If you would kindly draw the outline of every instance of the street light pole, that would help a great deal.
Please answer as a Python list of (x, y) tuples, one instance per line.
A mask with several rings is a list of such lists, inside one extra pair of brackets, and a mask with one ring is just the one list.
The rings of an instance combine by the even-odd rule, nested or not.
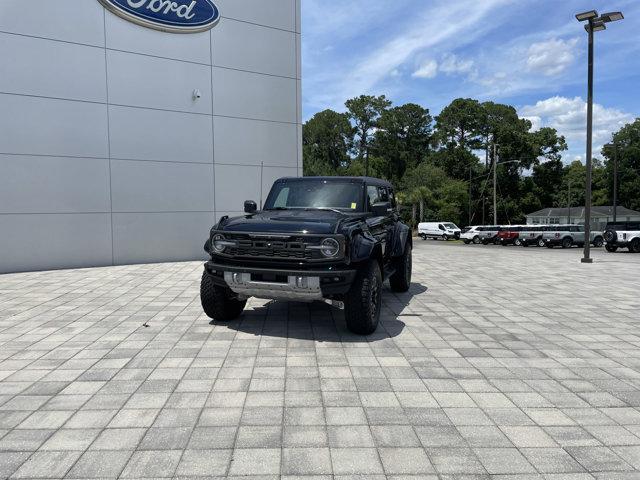
[(585, 263), (593, 263), (593, 259), (590, 256), (591, 211), (592, 193), (592, 127), (593, 105), (593, 73), (594, 39), (594, 32), (606, 29), (606, 23), (620, 20), (624, 18), (621, 12), (609, 12), (599, 16), (596, 10), (576, 14), (576, 19), (581, 22), (586, 21), (585, 28), (588, 34), (588, 81), (587, 108), (586, 175), (585, 212), (585, 232), (584, 255), (580, 262)]
[(590, 255), (590, 232), (591, 228), (590, 221), (591, 217), (592, 185), (592, 125), (593, 103), (593, 52), (594, 48), (593, 41), (593, 19), (588, 19), (588, 83), (587, 106), (587, 128), (586, 151), (586, 183), (585, 206), (585, 232), (584, 255), (580, 262), (585, 263), (592, 263), (593, 261)]

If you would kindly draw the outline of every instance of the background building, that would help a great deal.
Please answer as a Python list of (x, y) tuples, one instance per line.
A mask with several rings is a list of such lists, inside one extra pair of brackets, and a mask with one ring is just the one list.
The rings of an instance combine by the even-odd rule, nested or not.
[(214, 0), (221, 12), (220, 22), (208, 32), (193, 34), (164, 33), (131, 23), (105, 10), (97, 0), (4, 0), (0, 1), (0, 249), (0, 272), (183, 260), (204, 258), (202, 247), (212, 224), (222, 215), (241, 213), (244, 199), (262, 200), (275, 178), (302, 174), (301, 130), (300, 0)]
[[(554, 224), (585, 224), (584, 207), (577, 206), (570, 208), (546, 208), (526, 215), (527, 224), (539, 224), (543, 225)], [(613, 222), (613, 206), (592, 206), (591, 211), (591, 225), (593, 229), (600, 230), (604, 229), (606, 222)], [(628, 209), (624, 207), (617, 206), (617, 221), (640, 221), (640, 212)]]

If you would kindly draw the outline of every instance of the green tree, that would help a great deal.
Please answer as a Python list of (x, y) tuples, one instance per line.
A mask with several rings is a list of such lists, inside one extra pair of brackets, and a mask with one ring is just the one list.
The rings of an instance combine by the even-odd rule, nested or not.
[[(564, 178), (564, 167), (561, 159), (556, 159), (541, 163), (533, 167), (532, 180), (534, 184), (533, 192), (539, 200), (540, 204), (539, 208), (543, 208), (553, 206), (561, 189)], [(537, 209), (525, 210), (525, 213), (531, 213)]]
[[(640, 210), (640, 117), (633, 122), (626, 125), (613, 134), (613, 142), (618, 145), (618, 204), (622, 206), (636, 210)], [(605, 159), (604, 172), (607, 189), (608, 204), (612, 204), (613, 196), (613, 164), (615, 152), (613, 145), (604, 147), (602, 152)]]
[(325, 110), (316, 114), (303, 125), (303, 169), (304, 175), (335, 175), (340, 168), (347, 168), (351, 161), (349, 151), (353, 143), (354, 130), (350, 123), (348, 115), (330, 110)]
[(459, 147), (463, 149), (469, 148), (476, 149), (480, 147), (482, 131), (485, 118), (485, 114), (479, 102), (473, 99), (465, 99), (459, 98), (454, 100), (447, 106), (442, 111), (436, 118), (436, 126), (440, 143), (449, 146)]
[(401, 106), (383, 110), (378, 122), (379, 127), (374, 136), (373, 149), (378, 156), (383, 156), (387, 161), (387, 166), (385, 177), (391, 180), (401, 179), (407, 168), (413, 168), (421, 162), (427, 154), (432, 133), (432, 118), (428, 110), (416, 104), (409, 103)]
[(357, 141), (354, 145), (354, 152), (358, 158), (365, 160), (365, 170), (368, 166), (370, 143), (372, 133), (378, 126), (378, 121), (383, 112), (391, 106), (391, 102), (383, 95), (377, 96), (362, 95), (356, 98), (350, 99), (345, 102), (348, 117), (352, 120), (355, 126)]
[(466, 182), (449, 178), (443, 169), (425, 161), (413, 169), (407, 171), (402, 182), (403, 191), (408, 192), (408, 197), (420, 205), (422, 212), (421, 216), (422, 220), (433, 219), (447, 220), (462, 224), (462, 219), (466, 216), (464, 211), (468, 198), (467, 190), (468, 186)]

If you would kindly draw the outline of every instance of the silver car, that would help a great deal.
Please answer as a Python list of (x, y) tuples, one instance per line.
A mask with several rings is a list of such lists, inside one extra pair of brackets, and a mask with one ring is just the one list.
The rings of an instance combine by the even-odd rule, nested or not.
[[(560, 246), (563, 248), (568, 248), (574, 245), (580, 246), (584, 246), (585, 240), (585, 233), (583, 225), (554, 225), (549, 227), (549, 231), (543, 232), (543, 239), (547, 248), (552, 248), (555, 246)], [(599, 231), (590, 231), (590, 243), (595, 247), (602, 247), (604, 243), (603, 233)]]
[(543, 233), (551, 228), (549, 225), (528, 225), (522, 227), (522, 231), (519, 232), (519, 239), (522, 246), (526, 247), (534, 245), (540, 247), (545, 247), (545, 242), (543, 237)]

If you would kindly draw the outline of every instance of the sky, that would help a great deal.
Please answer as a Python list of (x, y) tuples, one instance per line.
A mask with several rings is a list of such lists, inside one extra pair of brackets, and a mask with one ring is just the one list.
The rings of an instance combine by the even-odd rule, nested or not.
[(624, 20), (607, 25), (607, 30), (595, 33), (594, 118), (594, 155), (599, 156), (601, 146), (611, 140), (611, 133), (640, 116), (640, 0), (630, 0), (302, 0), (303, 115), (305, 120), (327, 108), (343, 112), (345, 100), (362, 94), (385, 95), (396, 105), (411, 102), (421, 104), (435, 116), (453, 99), (461, 97), (514, 105), (520, 116), (530, 119), (535, 129), (545, 126), (555, 127), (566, 138), (569, 150), (563, 153), (564, 162), (585, 159), (587, 34), (574, 15), (579, 12), (595, 9), (601, 13), (619, 10), (626, 16)]

